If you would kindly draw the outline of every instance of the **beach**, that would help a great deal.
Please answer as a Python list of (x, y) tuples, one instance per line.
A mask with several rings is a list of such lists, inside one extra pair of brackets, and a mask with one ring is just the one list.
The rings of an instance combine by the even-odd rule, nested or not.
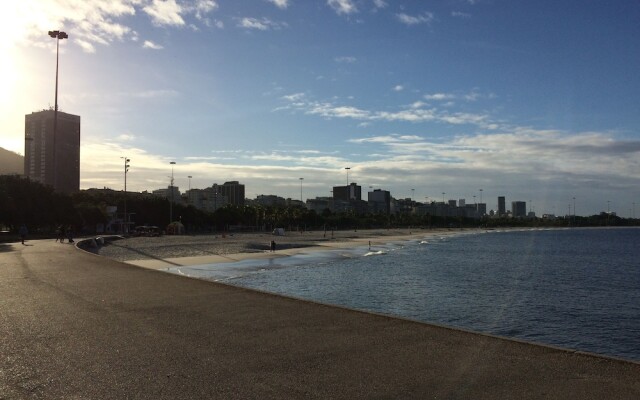
[[(96, 251), (101, 256), (151, 269), (164, 269), (169, 267), (232, 262), (253, 259), (285, 257), (295, 254), (349, 247), (385, 245), (387, 243), (406, 240), (416, 240), (438, 235), (448, 235), (460, 233), (461, 229), (375, 229), (373, 230), (359, 230), (286, 232), (281, 236), (268, 233), (223, 233), (208, 235), (166, 235), (158, 237), (132, 237), (108, 242)], [(276, 243), (276, 252), (270, 252), (270, 243), (273, 239)]]

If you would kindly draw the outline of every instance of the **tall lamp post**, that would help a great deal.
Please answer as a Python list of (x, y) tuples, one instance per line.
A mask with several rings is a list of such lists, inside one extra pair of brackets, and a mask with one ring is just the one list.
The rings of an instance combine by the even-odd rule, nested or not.
[(347, 179), (347, 186), (349, 186), (349, 170), (352, 168), (350, 167), (345, 167)]
[(54, 187), (57, 191), (57, 169), (56, 148), (57, 126), (58, 100), (57, 102), (58, 94), (58, 78), (59, 56), (59, 43), (60, 39), (68, 39), (67, 33), (60, 31), (56, 30), (54, 31), (48, 31), (49, 36), (56, 39), (56, 67), (55, 90), (54, 120), (53, 133), (53, 161), (54, 183)]
[(299, 178), (300, 182), (300, 201), (303, 202), (302, 187), (302, 183), (304, 179), (304, 178), (300, 177), (302, 178)]
[(123, 229), (124, 233), (128, 233), (128, 224), (127, 199), (127, 174), (130, 166), (129, 161), (130, 163), (130, 159), (126, 157), (121, 157), (119, 158), (124, 159), (124, 218), (125, 216), (124, 221), (125, 225)]
[(170, 162), (171, 168), (171, 173), (172, 171), (170, 182), (170, 192), (171, 197), (170, 202), (170, 219), (169, 223), (171, 224), (173, 221), (173, 210), (174, 192), (173, 188), (174, 182), (174, 168), (173, 166), (177, 163), (172, 161)]

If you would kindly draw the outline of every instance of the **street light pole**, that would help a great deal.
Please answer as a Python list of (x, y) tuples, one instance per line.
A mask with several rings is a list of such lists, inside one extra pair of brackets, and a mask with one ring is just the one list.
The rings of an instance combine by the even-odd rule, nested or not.
[(346, 171), (347, 177), (347, 186), (349, 186), (349, 169), (350, 171), (351, 167), (345, 167), (345, 169), (347, 172)]
[(119, 158), (124, 159), (124, 218), (125, 225), (123, 229), (124, 233), (128, 233), (128, 223), (127, 200), (127, 174), (130, 166), (129, 164), (130, 160), (127, 156)]
[(172, 174), (170, 178), (171, 178), (170, 183), (170, 192), (171, 197), (170, 202), (170, 218), (169, 223), (171, 224), (173, 221), (173, 212), (172, 207), (173, 209), (174, 193), (173, 187), (174, 183), (174, 168), (173, 166), (177, 163), (172, 161), (170, 162)]
[(56, 30), (54, 31), (48, 31), (49, 36), (56, 39), (56, 67), (55, 90), (54, 116), (53, 137), (53, 161), (54, 189), (58, 190), (57, 183), (57, 169), (56, 148), (57, 126), (58, 100), (57, 102), (58, 94), (58, 80), (59, 58), (59, 43), (60, 39), (68, 39), (67, 33), (60, 31)]
[(302, 187), (302, 185), (304, 178), (300, 177), (302, 178), (299, 178), (300, 182), (300, 201), (303, 202)]

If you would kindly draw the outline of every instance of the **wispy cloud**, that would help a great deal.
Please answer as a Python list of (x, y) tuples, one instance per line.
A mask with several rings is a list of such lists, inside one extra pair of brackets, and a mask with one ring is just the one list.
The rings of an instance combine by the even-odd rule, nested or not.
[[(128, 40), (136, 41), (139, 35), (129, 24), (132, 16), (139, 13), (148, 17), (155, 26), (187, 26), (187, 16), (194, 16), (196, 20), (208, 24), (207, 16), (218, 8), (217, 2), (212, 0), (191, 0), (187, 1), (165, 0), (94, 0), (72, 1), (46, 0), (22, 0), (2, 9), (5, 28), (12, 32), (8, 40), (14, 43), (26, 43), (32, 46), (46, 46), (52, 43), (42, 41), (41, 34), (52, 27), (63, 27), (69, 35), (69, 40), (83, 49), (86, 53), (96, 53), (98, 46), (107, 46), (116, 41)], [(194, 23), (189, 23), (191, 27), (195, 27)]]
[(271, 20), (267, 18), (263, 18), (259, 19), (255, 18), (246, 17), (240, 19), (238, 23), (238, 27), (246, 29), (266, 31), (267, 30), (276, 29), (280, 29), (288, 24), (281, 22), (276, 22)]
[(309, 115), (315, 115), (330, 119), (337, 118), (345, 118), (368, 122), (382, 121), (391, 122), (409, 122), (413, 123), (430, 122), (437, 122), (458, 125), (468, 124), (486, 128), (495, 123), (488, 115), (462, 112), (452, 112), (439, 110), (435, 108), (426, 108), (428, 104), (421, 102), (415, 102), (410, 105), (396, 111), (379, 111), (362, 109), (354, 106), (335, 104), (331, 102), (321, 102), (308, 100), (303, 96), (296, 96), (295, 99), (282, 98), (290, 102), (279, 110), (297, 110)]
[(151, 17), (152, 21), (156, 25), (184, 25), (185, 22), (181, 15), (183, 11), (182, 7), (174, 0), (153, 0), (151, 4), (143, 7), (143, 11), (147, 13)]
[(373, 1), (375, 8), (384, 8), (388, 6), (388, 4), (386, 1), (382, 0), (373, 0)]
[(344, 14), (350, 14), (354, 13), (358, 11), (354, 1), (350, 0), (327, 0), (327, 4), (339, 15)]
[(157, 50), (163, 49), (163, 46), (157, 44), (151, 41), (148, 40), (144, 41), (142, 48)]
[(397, 86), (394, 86), (393, 90), (397, 92), (403, 91), (404, 90), (404, 86), (400, 85), (395, 85)]
[(278, 8), (285, 9), (289, 6), (289, 0), (266, 0), (277, 6)]
[(495, 94), (491, 93), (481, 93), (474, 89), (475, 90), (465, 93), (437, 93), (425, 94), (423, 98), (430, 101), (440, 101), (463, 100), (469, 102), (473, 102), (482, 99), (492, 99), (496, 98)]
[(404, 24), (407, 25), (430, 24), (434, 19), (434, 14), (430, 12), (425, 12), (425, 13), (413, 16), (403, 13), (396, 14), (397, 19)]

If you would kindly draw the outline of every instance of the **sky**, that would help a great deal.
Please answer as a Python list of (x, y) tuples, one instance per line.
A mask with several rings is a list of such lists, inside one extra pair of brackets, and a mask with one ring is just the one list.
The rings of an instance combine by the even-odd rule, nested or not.
[(48, 30), (62, 30), (70, 36), (60, 42), (58, 109), (81, 116), (81, 188), (124, 189), (124, 157), (131, 159), (126, 188), (132, 192), (168, 187), (172, 174), (181, 191), (236, 180), (246, 185), (247, 198), (267, 193), (295, 199), (331, 195), (331, 187), (357, 182), (365, 192), (374, 189), (389, 190), (393, 197), (422, 201), (466, 199), (467, 204), (483, 200), (489, 210), (497, 208), (497, 197), (527, 202), (527, 209), (538, 213), (589, 215), (609, 210), (625, 217), (640, 215), (640, 7), (638, 0), (538, 0), (241, 0), (23, 0), (3, 6), (0, 21), (6, 32), (0, 45), (0, 146), (24, 155), (24, 116), (54, 105), (56, 41), (47, 35)]

